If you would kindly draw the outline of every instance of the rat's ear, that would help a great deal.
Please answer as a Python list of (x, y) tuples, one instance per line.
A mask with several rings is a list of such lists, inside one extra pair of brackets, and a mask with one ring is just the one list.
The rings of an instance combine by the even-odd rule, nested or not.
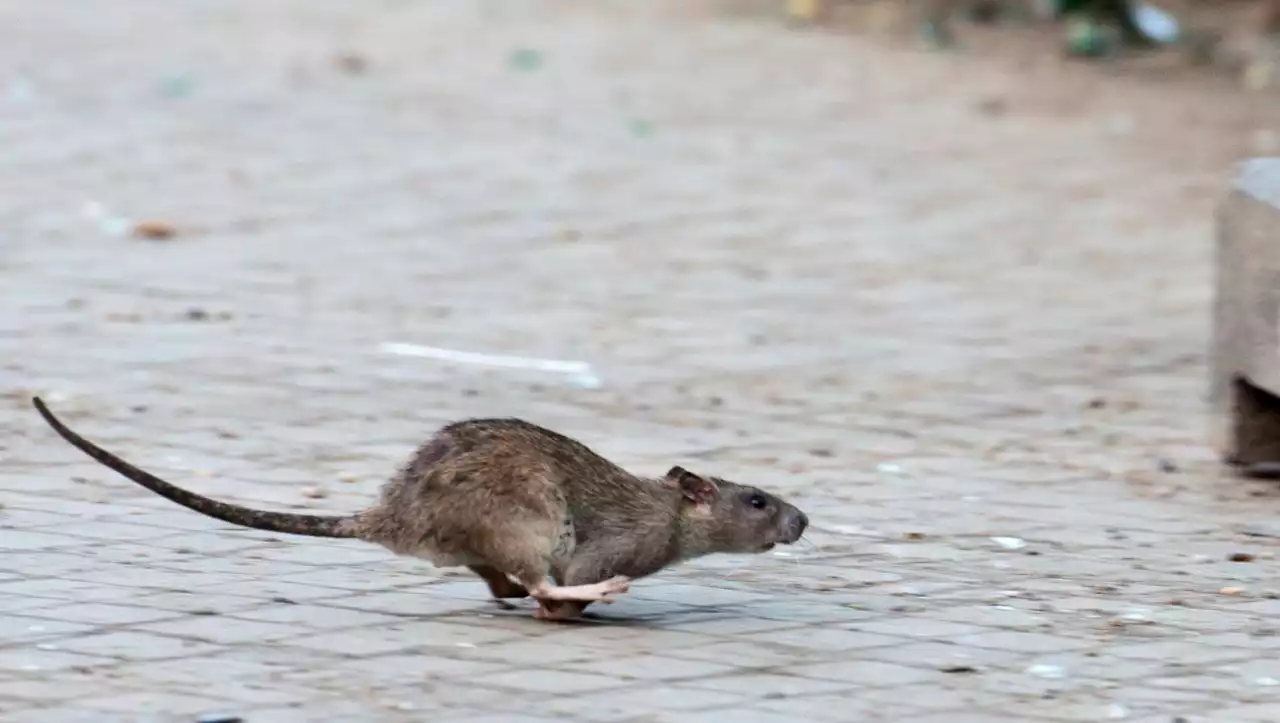
[(679, 487), (686, 499), (700, 506), (709, 506), (716, 500), (719, 491), (717, 485), (712, 481), (692, 473), (680, 466), (673, 466), (666, 475), (665, 479), (668, 483)]

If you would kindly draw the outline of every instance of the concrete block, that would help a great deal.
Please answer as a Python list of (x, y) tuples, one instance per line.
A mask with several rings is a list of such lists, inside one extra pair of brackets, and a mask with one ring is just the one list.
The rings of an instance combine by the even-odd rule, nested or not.
[(1210, 399), (1219, 422), (1215, 442), (1224, 460), (1260, 477), (1280, 473), (1280, 158), (1258, 158), (1241, 163), (1227, 198), (1221, 204), (1217, 220), (1215, 295), (1212, 338)]

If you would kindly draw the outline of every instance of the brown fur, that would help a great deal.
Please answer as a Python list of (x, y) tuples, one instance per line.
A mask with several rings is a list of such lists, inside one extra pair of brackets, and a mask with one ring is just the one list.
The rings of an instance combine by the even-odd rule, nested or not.
[[(618, 576), (639, 579), (672, 564), (713, 553), (754, 553), (799, 540), (809, 520), (798, 508), (761, 490), (715, 478), (705, 478), (674, 466), (661, 480), (636, 477), (571, 438), (518, 419), (475, 419), (446, 425), (424, 444), (383, 488), (377, 505), (352, 516), (334, 517), (266, 512), (220, 502), (175, 487), (88, 442), (56, 419), (39, 398), (32, 402), (57, 434), (102, 464), (158, 494), (198, 512), (240, 526), (302, 535), (356, 538), (386, 547), (395, 554), (425, 558), (440, 567), (466, 566), (486, 580), (495, 598), (520, 598), (549, 577), (564, 586), (594, 584)], [(588, 602), (542, 600), (544, 617), (557, 620), (576, 615)]]

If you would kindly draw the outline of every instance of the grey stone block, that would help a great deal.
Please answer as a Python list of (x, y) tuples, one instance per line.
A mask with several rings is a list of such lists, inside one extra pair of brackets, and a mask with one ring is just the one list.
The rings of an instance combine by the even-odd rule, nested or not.
[(1218, 214), (1210, 398), (1220, 424), (1215, 441), (1224, 460), (1256, 475), (1280, 470), (1280, 158), (1257, 158), (1242, 163)]

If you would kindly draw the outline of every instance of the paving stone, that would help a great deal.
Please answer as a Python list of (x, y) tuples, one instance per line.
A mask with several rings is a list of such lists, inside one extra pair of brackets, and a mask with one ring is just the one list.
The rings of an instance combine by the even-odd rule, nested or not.
[(50, 621), (63, 621), (108, 626), (157, 621), (177, 617), (178, 613), (124, 604), (94, 603), (50, 604), (37, 610), (28, 611), (27, 615)]
[(41, 650), (36, 643), (0, 651), (0, 670), (33, 673), (47, 674), (51, 671), (64, 671), (101, 665), (111, 662), (101, 654), (91, 655), (72, 650)]
[(550, 701), (540, 708), (556, 715), (609, 721), (634, 719), (639, 716), (658, 715), (675, 712), (719, 709), (741, 703), (743, 698), (736, 693), (706, 690), (668, 684), (662, 686), (660, 694), (656, 694), (650, 684), (640, 688), (632, 687), (566, 696)]
[(162, 635), (181, 639), (218, 644), (259, 643), (267, 644), (307, 633), (308, 629), (297, 625), (239, 620), (232, 622), (220, 616), (200, 615), (173, 620), (133, 625), (131, 629), (158, 633)]
[(394, 616), (320, 605), (296, 604), (294, 605), (272, 605), (236, 612), (232, 616), (238, 620), (243, 620), (304, 625), (312, 631), (361, 627), (377, 624), (388, 624), (402, 620)]
[(67, 651), (89, 655), (115, 657), (124, 660), (158, 660), (208, 654), (217, 650), (217, 646), (141, 632), (122, 630), (115, 632), (108, 632), (65, 640), (59, 645)]
[(623, 682), (616, 676), (602, 675), (553, 670), (521, 670), (485, 677), (485, 684), (496, 687), (553, 694), (571, 694), (619, 687)]
[(692, 723), (693, 721), (704, 720), (708, 717), (733, 711), (736, 720), (752, 723), (782, 723), (795, 719), (792, 715), (763, 710), (754, 710), (750, 708), (735, 707), (731, 708), (694, 713), (687, 712), (664, 715), (660, 720), (684, 723)]
[(105, 711), (113, 711), (128, 715), (160, 715), (171, 718), (178, 715), (188, 715), (196, 718), (201, 714), (221, 710), (226, 705), (225, 701), (185, 694), (181, 695), (150, 692), (139, 692), (82, 701), (85, 706)]
[(565, 669), (609, 675), (625, 680), (688, 680), (700, 677), (727, 673), (733, 671), (733, 666), (654, 655), (642, 655), (611, 660), (565, 665)]
[(855, 688), (857, 684), (850, 681), (834, 681), (783, 675), (760, 673), (747, 673), (714, 678), (703, 678), (688, 682), (691, 687), (695, 687), (755, 696), (778, 696), (787, 697), (799, 695), (817, 694)]

